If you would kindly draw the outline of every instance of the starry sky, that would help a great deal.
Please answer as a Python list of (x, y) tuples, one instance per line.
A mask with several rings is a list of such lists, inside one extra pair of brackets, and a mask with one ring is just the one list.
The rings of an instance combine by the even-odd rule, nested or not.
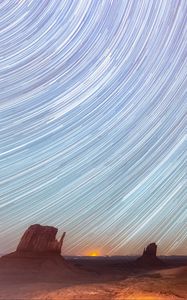
[(171, 255), (175, 254), (184, 255), (187, 251), (187, 199), (185, 193), (185, 103), (187, 88), (187, 22), (187, 0), (6, 0), (1, 0), (0, 5), (0, 253), (7, 253), (14, 250), (21, 236), (28, 226), (35, 223), (57, 226), (60, 232), (67, 231), (62, 253), (72, 255), (88, 255), (93, 251), (101, 255), (128, 255), (139, 254), (148, 243), (157, 242), (159, 254)]

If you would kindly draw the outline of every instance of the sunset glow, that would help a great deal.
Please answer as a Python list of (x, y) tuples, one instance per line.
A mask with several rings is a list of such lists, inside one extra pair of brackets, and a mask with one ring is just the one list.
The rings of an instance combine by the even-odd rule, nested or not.
[(87, 254), (87, 256), (93, 256), (91, 257), (101, 256), (101, 254), (99, 250), (92, 250), (94, 251), (89, 251)]
[(94, 252), (90, 255), (93, 256), (97, 256), (99, 255), (95, 252)]

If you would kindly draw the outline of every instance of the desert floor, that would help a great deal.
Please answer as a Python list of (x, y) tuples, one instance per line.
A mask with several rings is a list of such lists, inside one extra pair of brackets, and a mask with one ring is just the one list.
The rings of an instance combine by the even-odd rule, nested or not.
[[(0, 264), (0, 300), (29, 300), (33, 299), (38, 300), (68, 300), (72, 299), (99, 300), (117, 299), (126, 300), (142, 300), (146, 299), (153, 300), (158, 300), (187, 299), (187, 264), (186, 260), (180, 263), (173, 260), (171, 264), (165, 268), (139, 269), (135, 268), (134, 265), (129, 262), (117, 259), (100, 259), (96, 258), (90, 259), (69, 259), (68, 261), (73, 267), (72, 269), (63, 271), (62, 274), (54, 272), (53, 265), (49, 263), (45, 265), (43, 271), (38, 278), (33, 270), (28, 268), (25, 272), (28, 276), (24, 276), (17, 273), (13, 270), (9, 277), (3, 278), (4, 271)], [(48, 276), (52, 272), (52, 276)], [(74, 273), (74, 267), (76, 275)]]

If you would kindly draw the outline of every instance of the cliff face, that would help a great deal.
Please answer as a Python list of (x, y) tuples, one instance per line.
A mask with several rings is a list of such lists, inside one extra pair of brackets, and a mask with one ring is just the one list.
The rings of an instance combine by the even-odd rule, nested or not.
[(21, 239), (16, 250), (17, 253), (25, 252), (27, 251), (37, 253), (48, 252), (52, 252), (60, 254), (63, 242), (64, 236), (65, 238), (65, 232), (62, 236), (60, 240), (56, 240), (56, 236), (58, 229), (54, 227), (50, 226), (44, 226), (37, 224), (33, 225), (32, 225), (26, 230)]
[(156, 256), (157, 249), (157, 245), (155, 243), (151, 243), (144, 249), (143, 254), (143, 255), (136, 260), (137, 265), (141, 266), (142, 267), (151, 267), (156, 266), (154, 267), (159, 267), (163, 266), (163, 262)]
[(79, 274), (79, 270), (72, 264), (66, 261), (62, 255), (61, 257), (61, 250), (65, 234), (64, 232), (62, 236), (59, 240), (56, 239), (56, 235), (59, 229), (51, 226), (43, 226), (38, 224), (34, 224), (27, 229), (22, 236), (18, 245), (16, 251), (5, 255), (0, 258), (0, 282), (4, 281), (19, 282), (24, 282), (28, 281), (37, 282), (41, 280), (43, 282), (56, 282), (60, 280), (64, 280), (68, 278), (78, 278)]
[(145, 249), (144, 248), (143, 256), (151, 256), (156, 257), (157, 247), (158, 246), (154, 243), (149, 244)]

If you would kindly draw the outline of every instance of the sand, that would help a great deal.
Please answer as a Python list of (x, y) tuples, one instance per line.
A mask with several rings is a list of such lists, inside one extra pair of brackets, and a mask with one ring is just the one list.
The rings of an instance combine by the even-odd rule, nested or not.
[[(94, 300), (106, 300), (111, 299), (118, 300), (172, 300), (187, 299), (187, 266), (180, 266), (158, 269), (143, 269), (137, 270), (129, 267), (129, 264), (119, 262), (103, 261), (75, 261), (79, 266), (77, 275), (75, 277), (73, 267), (72, 270), (72, 279), (70, 275), (71, 271), (69, 269), (69, 277), (63, 276), (59, 279), (59, 273), (52, 277), (47, 275), (53, 270), (48, 267), (37, 279), (31, 276), (25, 279), (17, 280), (15, 272), (11, 278), (4, 280), (1, 276), (0, 289), (0, 300), (7, 300), (73, 300), (80, 299), (85, 300), (89, 299)], [(67, 270), (63, 270), (62, 274), (65, 274)]]

